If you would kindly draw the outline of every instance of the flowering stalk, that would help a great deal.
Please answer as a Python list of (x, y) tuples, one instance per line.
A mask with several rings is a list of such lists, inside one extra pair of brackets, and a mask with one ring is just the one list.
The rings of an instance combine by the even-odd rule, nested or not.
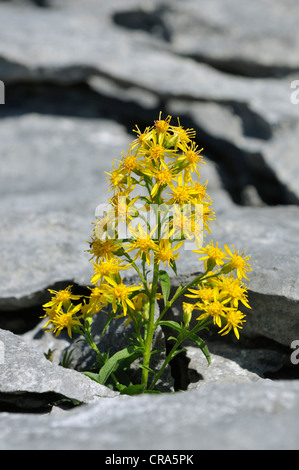
[[(105, 209), (95, 224), (89, 250), (94, 272), (91, 276), (90, 296), (74, 296), (70, 287), (60, 291), (50, 291), (52, 299), (44, 305), (46, 323), (44, 327), (58, 335), (65, 327), (70, 337), (78, 332), (96, 352), (101, 366), (98, 374), (86, 373), (92, 378), (103, 384), (108, 384), (111, 377), (116, 388), (123, 393), (137, 393), (154, 390), (165, 369), (175, 355), (181, 351), (180, 346), (188, 337), (202, 350), (209, 363), (210, 357), (206, 344), (198, 335), (199, 331), (211, 325), (219, 328), (221, 336), (233, 331), (237, 339), (246, 317), (239, 309), (240, 302), (245, 308), (250, 308), (247, 298), (247, 288), (242, 280), (251, 269), (248, 256), (224, 244), (224, 250), (212, 241), (204, 246), (204, 238), (210, 231), (210, 224), (215, 218), (210, 197), (207, 193), (207, 182), (201, 183), (200, 167), (205, 163), (201, 154), (202, 150), (194, 143), (195, 130), (185, 129), (179, 124), (173, 127), (170, 115), (164, 121), (160, 116), (152, 127), (147, 127), (143, 133), (137, 126), (135, 130), (137, 135), (122, 158), (114, 163), (112, 171), (107, 174), (111, 196)], [(109, 353), (102, 355), (91, 337), (90, 329), (94, 316), (108, 307), (107, 326), (114, 318), (125, 317), (125, 326), (131, 323), (135, 330), (135, 339), (126, 347), (109, 358)], [(203, 265), (202, 273), (186, 285), (181, 285), (170, 299), (171, 280), (167, 270), (171, 269), (177, 275), (176, 261), (180, 256), (180, 248), (192, 242), (192, 251)], [(177, 333), (174, 344), (158, 372), (151, 369), (151, 360), (155, 330), (162, 326), (168, 326)], [(124, 386), (117, 380), (118, 373), (123, 369), (127, 369), (135, 359), (141, 360), (141, 383)], [(181, 323), (164, 320), (164, 315), (179, 297), (183, 297)], [(139, 284), (126, 283), (121, 273), (134, 269), (140, 280)], [(156, 318), (156, 300), (164, 301), (164, 306)], [(190, 327), (192, 319), (196, 326)]]

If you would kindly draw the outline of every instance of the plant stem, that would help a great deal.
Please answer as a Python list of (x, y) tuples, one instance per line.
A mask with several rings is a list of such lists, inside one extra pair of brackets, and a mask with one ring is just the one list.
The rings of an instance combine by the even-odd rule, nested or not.
[(153, 274), (153, 279), (150, 300), (149, 312), (149, 316), (146, 330), (145, 349), (143, 357), (142, 381), (142, 383), (146, 389), (147, 387), (149, 370), (148, 370), (150, 359), (153, 336), (155, 329), (155, 311), (156, 295), (158, 280), (158, 267), (155, 262)]
[[(84, 331), (82, 334), (87, 342), (90, 346), (96, 353), (102, 365), (105, 363), (104, 359), (101, 353), (95, 343), (89, 331), (84, 330)], [(118, 390), (121, 390), (121, 385), (117, 379), (114, 373), (111, 373), (111, 376)]]
[(176, 342), (173, 346), (171, 350), (165, 359), (163, 364), (159, 371), (155, 376), (150, 386), (149, 385), (149, 390), (152, 390), (160, 377), (164, 371), (164, 370), (169, 363), (173, 357), (175, 352), (180, 344), (183, 340), (185, 338), (179, 339), (180, 335), (179, 336)]
[(179, 297), (183, 294), (191, 287), (198, 283), (199, 281), (203, 281), (210, 278), (218, 276), (221, 272), (213, 274), (209, 276), (206, 276), (208, 271), (205, 272), (205, 273), (199, 276), (198, 276), (192, 281), (184, 287), (181, 287), (181, 289), (178, 289), (174, 295), (167, 303), (167, 304), (161, 313), (156, 323), (157, 323), (162, 320), (163, 317), (166, 312)]
[(163, 364), (161, 368), (157, 374), (155, 376), (148, 390), (152, 390), (166, 367), (173, 358), (177, 349), (181, 343), (191, 335), (197, 333), (199, 330), (204, 329), (209, 322), (204, 322), (202, 323), (198, 323), (192, 330), (182, 329), (177, 338), (176, 341), (171, 350), (165, 359)]

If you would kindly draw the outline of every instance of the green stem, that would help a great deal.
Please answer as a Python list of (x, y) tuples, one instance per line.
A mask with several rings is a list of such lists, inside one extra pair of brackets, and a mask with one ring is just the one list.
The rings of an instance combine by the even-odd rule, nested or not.
[(146, 389), (147, 387), (149, 370), (148, 369), (150, 360), (152, 344), (153, 337), (155, 329), (155, 310), (156, 294), (158, 282), (158, 267), (156, 262), (154, 266), (153, 279), (151, 293), (150, 297), (149, 316), (147, 325), (146, 330), (145, 349), (143, 357), (142, 381), (142, 383)]
[(218, 276), (222, 272), (216, 273), (212, 274), (214, 275), (206, 276), (208, 272), (207, 270), (205, 273), (199, 276), (198, 276), (192, 281), (184, 287), (181, 287), (181, 289), (178, 289), (174, 295), (167, 303), (156, 322), (157, 323), (162, 320), (163, 317), (166, 312), (178, 298), (182, 295), (190, 288), (196, 284), (200, 281), (203, 281), (210, 278)]
[[(104, 359), (101, 353), (95, 343), (89, 331), (84, 330), (84, 332), (82, 332), (82, 334), (85, 339), (90, 346), (96, 353), (102, 365), (105, 363)], [(111, 376), (118, 390), (121, 390), (121, 385), (117, 379), (114, 373), (111, 373)]]
[(206, 328), (206, 325), (210, 323), (208, 322), (200, 322), (191, 330), (183, 329), (179, 334), (174, 345), (173, 346), (171, 350), (165, 359), (163, 364), (161, 368), (157, 374), (155, 376), (151, 384), (150, 385), (149, 390), (152, 390), (162, 374), (166, 367), (173, 358), (176, 351), (180, 344), (187, 338), (191, 335), (196, 333), (202, 329)]
[(173, 357), (175, 352), (180, 344), (183, 340), (185, 338), (179, 339), (180, 335), (179, 336), (176, 342), (173, 346), (171, 350), (165, 359), (163, 364), (159, 371), (155, 376), (150, 386), (149, 385), (149, 390), (153, 390), (154, 387), (158, 380)]
[(148, 288), (147, 283), (145, 278), (142, 274), (140, 270), (136, 264), (132, 259), (128, 253), (124, 253), (124, 255), (132, 265), (132, 266), (135, 270), (139, 276), (144, 287), (146, 292), (148, 293)]

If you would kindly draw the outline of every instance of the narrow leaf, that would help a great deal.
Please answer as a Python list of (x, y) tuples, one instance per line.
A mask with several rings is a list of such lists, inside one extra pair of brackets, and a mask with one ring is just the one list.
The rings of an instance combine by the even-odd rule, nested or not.
[(116, 371), (125, 362), (126, 366), (134, 361), (138, 357), (142, 355), (142, 351), (141, 348), (137, 348), (133, 346), (129, 345), (129, 346), (117, 352), (107, 360), (108, 361), (104, 364), (99, 373), (99, 377), (100, 383), (104, 384), (112, 373)]
[(160, 270), (159, 273), (158, 273), (162, 291), (165, 307), (168, 300), (170, 292), (171, 282), (170, 278), (167, 272), (162, 270)]
[(202, 351), (206, 358), (209, 365), (210, 365), (211, 361), (210, 353), (206, 344), (200, 337), (193, 333), (190, 333), (188, 336)]
[(83, 375), (85, 375), (91, 379), (99, 383), (101, 383), (99, 378), (99, 374), (98, 373), (94, 373), (86, 371), (82, 372)]
[(140, 384), (135, 384), (137, 385), (131, 385), (122, 389), (120, 392), (120, 394), (133, 395), (140, 394), (144, 392), (144, 385)]
[(182, 330), (182, 326), (178, 323), (174, 321), (168, 320), (170, 321), (162, 321), (158, 322), (158, 325), (165, 326), (169, 327), (176, 330), (177, 331), (181, 332)]

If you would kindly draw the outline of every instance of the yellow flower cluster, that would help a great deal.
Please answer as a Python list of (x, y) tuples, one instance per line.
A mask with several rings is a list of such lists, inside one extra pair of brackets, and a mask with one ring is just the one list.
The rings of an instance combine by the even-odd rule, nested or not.
[[(233, 251), (225, 244), (224, 251), (211, 241), (207, 246), (194, 251), (203, 255), (199, 260), (204, 260), (206, 272), (209, 272), (216, 268), (217, 275), (212, 276), (198, 284), (196, 289), (190, 288), (187, 297), (199, 300), (194, 304), (184, 303), (183, 307), (185, 315), (190, 322), (193, 310), (200, 310), (201, 313), (196, 320), (203, 320), (210, 317), (213, 319), (213, 323), (222, 329), (218, 332), (223, 335), (229, 333), (232, 329), (239, 340), (239, 330), (245, 320), (245, 315), (238, 309), (240, 301), (245, 307), (250, 308), (247, 297), (247, 287), (242, 281), (243, 276), (248, 280), (246, 273), (252, 269), (248, 261), (251, 258), (240, 253), (233, 247)], [(237, 276), (233, 276), (233, 271), (236, 271)]]
[[(199, 300), (194, 304), (183, 302), (185, 324), (189, 324), (193, 310), (200, 310), (198, 321), (210, 317), (216, 325), (221, 328), (220, 333), (225, 334), (232, 330), (239, 337), (238, 329), (242, 327), (245, 317), (238, 309), (239, 302), (248, 307), (246, 286), (240, 281), (251, 268), (248, 262), (249, 257), (225, 246), (224, 251), (212, 242), (203, 249), (202, 244), (206, 232), (210, 232), (209, 224), (215, 217), (210, 196), (206, 193), (207, 183), (200, 182), (200, 167), (204, 163), (200, 148), (194, 142), (195, 133), (194, 129), (184, 129), (179, 122), (177, 126), (171, 125), (171, 116), (161, 120), (161, 114), (152, 127), (147, 127), (142, 133), (136, 125), (136, 137), (120, 160), (116, 160), (107, 176), (111, 195), (107, 209), (95, 224), (89, 250), (94, 271), (91, 280), (90, 295), (83, 298), (80, 303), (72, 302), (79, 299), (72, 295), (69, 288), (59, 292), (51, 292), (54, 298), (43, 307), (49, 320), (46, 326), (53, 324), (52, 330), (58, 335), (63, 328), (67, 328), (69, 334), (110, 303), (115, 316), (127, 316), (129, 321), (147, 318), (149, 306), (160, 295), (157, 290), (157, 278), (153, 282), (155, 291), (153, 295), (147, 279), (148, 269), (157, 273), (161, 265), (170, 266), (176, 273), (176, 261), (179, 257), (179, 250), (187, 239), (192, 240), (196, 247), (195, 252), (202, 255), (199, 259), (203, 261), (208, 278), (189, 289), (188, 296)], [(126, 285), (120, 273), (129, 269), (134, 269), (139, 273), (141, 284)], [(237, 274), (235, 279), (233, 271)]]

